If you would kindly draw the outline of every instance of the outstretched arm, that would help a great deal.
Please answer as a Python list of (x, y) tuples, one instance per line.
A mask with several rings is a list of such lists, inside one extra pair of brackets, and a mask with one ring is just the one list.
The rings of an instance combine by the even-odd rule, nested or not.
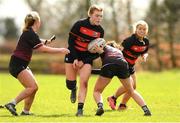
[(44, 45), (41, 46), (36, 49), (36, 50), (40, 52), (53, 53), (60, 53), (67, 54), (71, 52), (66, 48), (54, 48)]

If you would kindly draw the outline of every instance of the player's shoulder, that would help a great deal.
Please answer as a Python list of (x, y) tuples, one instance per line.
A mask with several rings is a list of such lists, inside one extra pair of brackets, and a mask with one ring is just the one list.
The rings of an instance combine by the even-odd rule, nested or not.
[(136, 40), (136, 38), (135, 34), (132, 34), (132, 35), (124, 39), (124, 42), (130, 42), (134, 40)]
[(98, 26), (101, 31), (104, 32), (104, 30), (102, 26), (100, 25)]
[(22, 35), (25, 36), (33, 36), (37, 34), (32, 30), (34, 29), (30, 28), (28, 29), (24, 31), (23, 31)]
[(78, 20), (77, 19), (76, 24), (84, 24), (88, 23), (88, 18), (82, 18)]
[(78, 29), (83, 25), (85, 25), (84, 22), (85, 19), (80, 19), (74, 22), (72, 27), (71, 30)]

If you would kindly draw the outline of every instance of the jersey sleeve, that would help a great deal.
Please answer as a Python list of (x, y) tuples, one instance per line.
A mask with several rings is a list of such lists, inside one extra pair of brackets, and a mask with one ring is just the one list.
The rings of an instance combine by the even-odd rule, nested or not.
[(149, 40), (147, 39), (145, 39), (145, 43), (147, 47), (146, 50), (142, 53), (144, 54), (148, 52), (149, 48)]
[(131, 37), (127, 38), (124, 40), (123, 41), (121, 45), (122, 45), (124, 49), (128, 49), (132, 46), (132, 42), (133, 42)]
[(38, 35), (36, 33), (32, 33), (29, 35), (31, 36), (29, 41), (28, 39), (30, 46), (34, 49), (36, 49), (43, 45), (43, 44), (40, 39)]
[(100, 35), (100, 38), (104, 38), (104, 30), (103, 27)]

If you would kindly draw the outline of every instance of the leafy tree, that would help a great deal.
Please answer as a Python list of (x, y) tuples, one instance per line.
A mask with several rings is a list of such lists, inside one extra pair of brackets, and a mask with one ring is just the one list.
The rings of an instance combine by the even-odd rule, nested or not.
[(155, 39), (156, 49), (156, 57), (159, 67), (158, 69), (161, 70), (162, 68), (162, 62), (160, 58), (162, 51), (159, 47), (161, 41), (163, 36), (166, 39), (164, 40), (168, 40), (170, 48), (170, 60), (172, 64), (173, 69), (174, 68), (177, 66), (176, 62), (176, 58), (174, 48), (176, 38), (175, 31), (177, 27), (180, 17), (180, 1), (172, 0), (166, 0), (162, 1), (159, 5), (157, 0), (152, 0), (149, 11), (148, 11), (146, 19), (148, 22), (151, 28), (150, 27), (151, 36)]
[(5, 24), (5, 32), (4, 36), (6, 39), (10, 39), (15, 38), (17, 37), (18, 31), (17, 26), (16, 26), (13, 18), (6, 18), (4, 22)]
[(174, 49), (175, 35), (176, 22), (177, 24), (180, 19), (180, 1), (174, 0), (164, 0), (164, 4), (165, 16), (165, 22), (167, 22), (168, 26), (168, 34), (170, 47), (170, 51), (172, 66), (174, 69), (177, 66), (176, 61), (175, 53)]
[(162, 23), (162, 18), (161, 16), (162, 10), (157, 0), (152, 0), (150, 4), (149, 11), (148, 9), (146, 20), (151, 28), (149, 28), (149, 30), (151, 37), (155, 39), (155, 46), (156, 54), (156, 58), (158, 65), (158, 70), (162, 70), (162, 62), (160, 56), (161, 58), (161, 52), (162, 52), (160, 48), (160, 29), (161, 31), (160, 27)]

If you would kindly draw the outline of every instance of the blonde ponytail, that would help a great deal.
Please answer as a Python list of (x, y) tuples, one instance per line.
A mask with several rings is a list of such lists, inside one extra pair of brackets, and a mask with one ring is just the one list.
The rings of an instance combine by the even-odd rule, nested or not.
[(33, 26), (35, 22), (39, 20), (40, 22), (40, 18), (38, 13), (34, 11), (33, 11), (28, 14), (26, 16), (24, 20), (24, 25), (23, 32), (28, 30), (29, 28)]

